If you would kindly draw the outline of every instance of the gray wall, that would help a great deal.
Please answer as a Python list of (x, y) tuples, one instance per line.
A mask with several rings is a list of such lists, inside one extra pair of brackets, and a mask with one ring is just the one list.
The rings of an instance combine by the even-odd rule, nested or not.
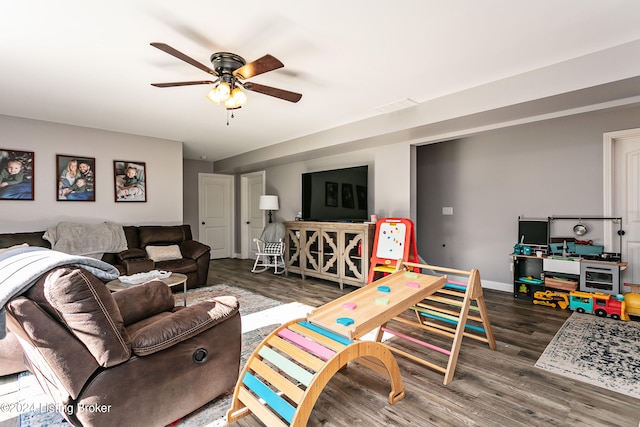
[[(416, 224), (419, 255), (428, 263), (463, 269), (479, 268), (483, 280), (509, 283), (511, 279), (509, 254), (518, 240), (517, 217), (544, 218), (557, 215), (594, 216), (603, 214), (603, 133), (613, 131), (640, 127), (640, 107), (629, 107), (603, 112), (594, 112), (489, 131), (460, 139), (417, 147), (416, 160), (417, 182), (417, 215)], [(442, 207), (454, 207), (453, 216), (442, 216)]]

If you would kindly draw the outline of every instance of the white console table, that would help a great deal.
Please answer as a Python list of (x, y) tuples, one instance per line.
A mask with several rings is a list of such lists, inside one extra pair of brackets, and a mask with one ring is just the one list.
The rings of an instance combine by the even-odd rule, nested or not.
[(286, 231), (286, 241), (285, 262), (287, 266), (287, 271), (300, 274), (304, 280), (307, 276), (338, 282), (341, 288), (346, 284), (357, 286), (362, 286), (367, 283), (367, 279), (372, 248), (375, 235), (375, 224), (332, 222), (290, 221), (284, 223)]

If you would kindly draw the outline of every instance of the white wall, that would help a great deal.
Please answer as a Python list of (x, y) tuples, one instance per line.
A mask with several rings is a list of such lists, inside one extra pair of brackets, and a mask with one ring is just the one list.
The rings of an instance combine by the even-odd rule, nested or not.
[[(182, 142), (126, 134), (0, 115), (0, 148), (34, 152), (34, 200), (0, 200), (0, 232), (39, 231), (63, 221), (91, 223), (110, 221), (127, 225), (155, 224), (160, 225), (182, 224), (183, 218), (183, 177)], [(56, 201), (57, 174), (56, 169), (56, 154), (73, 155), (96, 158), (95, 178), (96, 198), (95, 202)], [(114, 201), (113, 159), (146, 162), (147, 203)]]

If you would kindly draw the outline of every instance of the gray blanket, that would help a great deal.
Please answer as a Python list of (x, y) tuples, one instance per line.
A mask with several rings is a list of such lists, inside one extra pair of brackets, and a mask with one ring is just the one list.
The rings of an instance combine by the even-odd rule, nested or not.
[(285, 228), (283, 223), (277, 222), (272, 223), (268, 223), (265, 227), (262, 233), (260, 240), (267, 242), (278, 242), (285, 238)]
[(114, 223), (108, 222), (96, 224), (86, 224), (66, 222), (60, 222), (58, 225), (48, 228), (43, 236), (43, 238), (51, 243), (53, 249), (67, 254), (87, 256), (92, 258), (101, 259), (104, 253), (117, 253), (127, 249), (127, 243), (125, 234), (122, 226)]
[(116, 279), (120, 273), (115, 267), (105, 262), (92, 258), (81, 256), (71, 255), (56, 251), (38, 247), (24, 247), (10, 250), (0, 254), (0, 339), (4, 338), (6, 331), (5, 304), (12, 298), (23, 293), (36, 283), (43, 275), (53, 268), (65, 265), (69, 265), (83, 268), (102, 280), (107, 281)]

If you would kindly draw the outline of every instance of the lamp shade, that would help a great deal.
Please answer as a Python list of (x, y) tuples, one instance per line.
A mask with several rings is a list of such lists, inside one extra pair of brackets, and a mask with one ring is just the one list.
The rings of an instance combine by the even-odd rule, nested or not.
[(262, 210), (278, 210), (279, 208), (278, 196), (272, 195), (262, 195), (260, 196), (259, 205), (259, 209)]

